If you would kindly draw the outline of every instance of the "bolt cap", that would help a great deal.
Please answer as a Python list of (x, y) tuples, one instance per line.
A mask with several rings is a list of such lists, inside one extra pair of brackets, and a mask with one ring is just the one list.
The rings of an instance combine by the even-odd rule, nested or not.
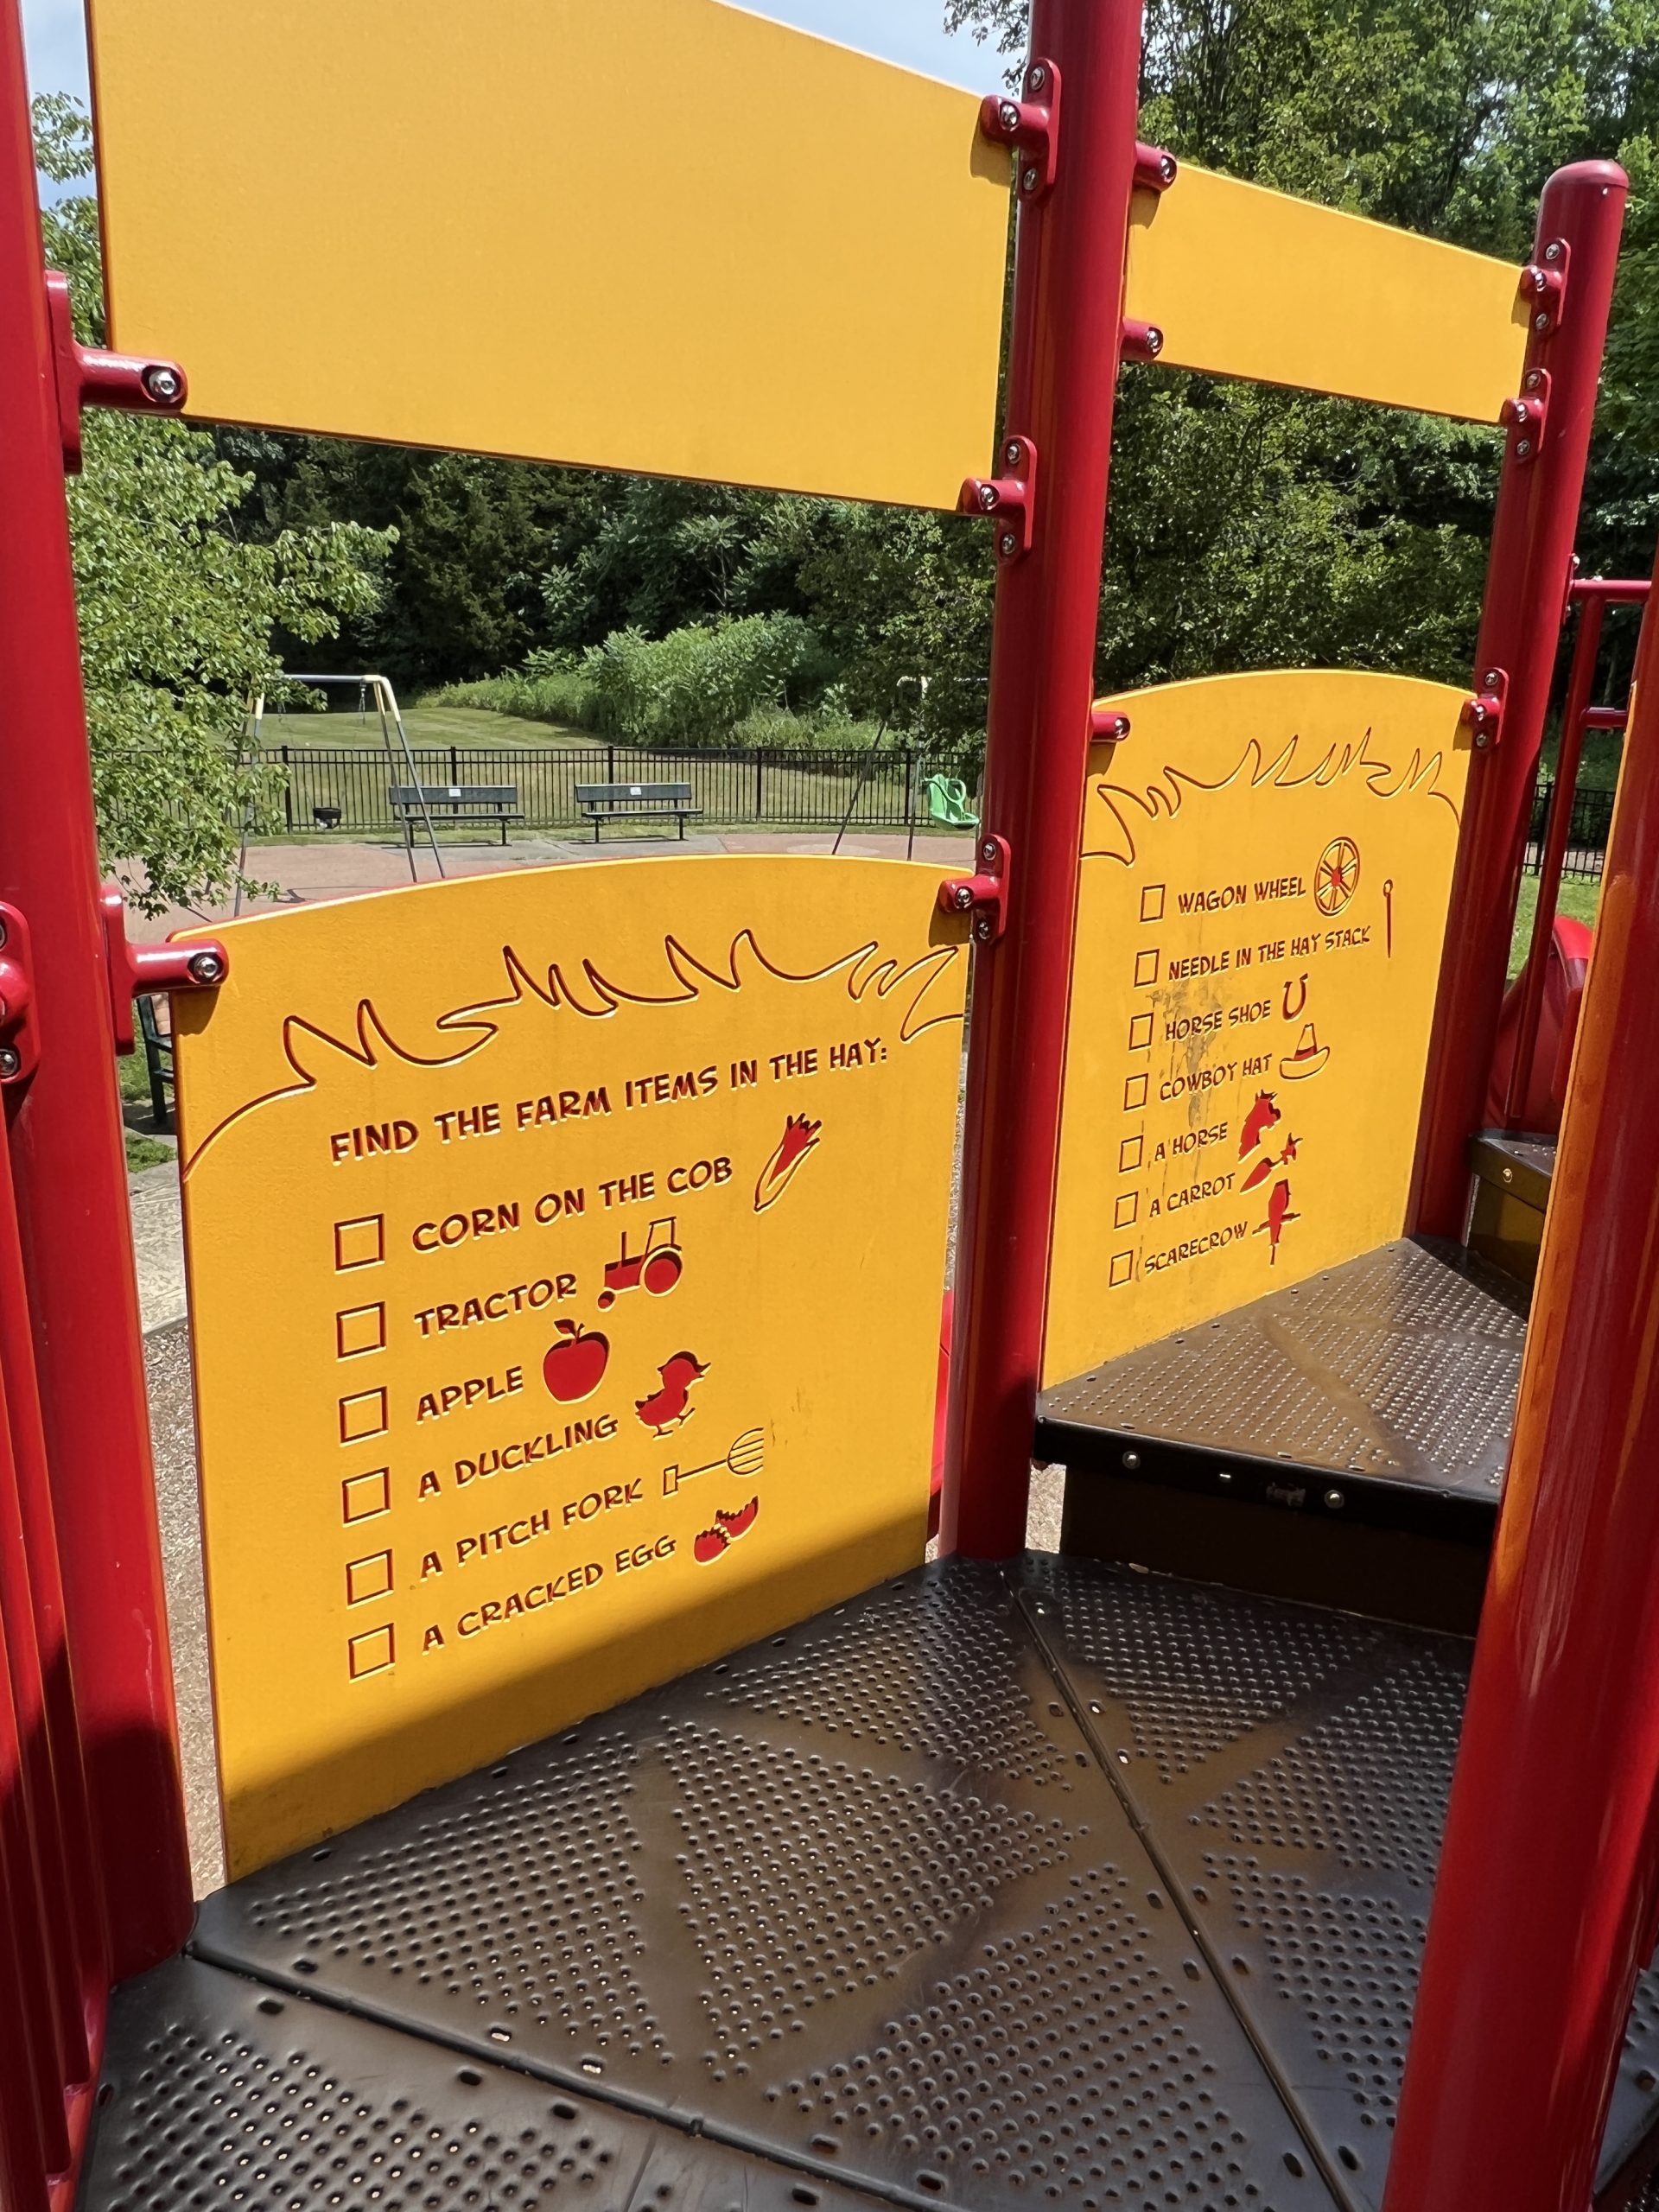
[(204, 950), (193, 955), (188, 963), (189, 974), (195, 982), (204, 985), (216, 983), (222, 980), (225, 971), (225, 963), (217, 952)]
[(1133, 1471), (1138, 1470), (1141, 1465), (1141, 1458), (1138, 1452), (1132, 1451), (1126, 1451), (1122, 1456), (1122, 1463), (1125, 1469)]
[(183, 379), (179, 371), (170, 364), (155, 363), (148, 365), (141, 372), (140, 380), (144, 391), (152, 401), (159, 404), (169, 405), (180, 401), (183, 393)]

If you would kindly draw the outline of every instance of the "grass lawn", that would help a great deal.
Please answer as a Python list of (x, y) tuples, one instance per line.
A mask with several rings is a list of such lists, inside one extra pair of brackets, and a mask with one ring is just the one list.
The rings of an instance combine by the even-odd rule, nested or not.
[[(1529, 949), (1537, 901), (1538, 877), (1529, 873), (1522, 875), (1509, 971), (1511, 980), (1520, 972)], [(1599, 881), (1567, 878), (1560, 885), (1557, 912), (1593, 925), (1596, 916), (1601, 887)]]
[[(485, 709), (404, 706), (403, 719), (411, 747), (452, 747), (467, 749), (592, 748), (603, 745), (589, 733), (544, 722), (499, 715)], [(263, 727), (263, 744), (273, 749), (285, 744), (311, 747), (368, 747), (379, 752), (383, 744), (379, 718), (372, 707), (365, 716), (337, 709), (327, 715), (298, 712), (283, 715), (267, 712)]]

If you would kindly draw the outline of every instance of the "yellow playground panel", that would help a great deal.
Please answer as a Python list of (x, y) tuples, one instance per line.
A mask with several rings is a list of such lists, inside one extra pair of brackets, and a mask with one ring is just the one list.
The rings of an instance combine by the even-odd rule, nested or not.
[(1463, 692), (1408, 678), (1327, 672), (1269, 672), (1154, 688), (1107, 702), (1131, 718), (1130, 737), (1095, 749), (1088, 785), (1044, 1370), (1048, 1383), (1307, 1277), (1402, 1235), (1470, 746)]
[(93, 0), (92, 41), (112, 334), (119, 346), (185, 362), (194, 413), (264, 425), (948, 508), (993, 447), (1011, 184), (1008, 152), (982, 139), (972, 96), (709, 0), (498, 0), (415, 11), (391, 0)]
[(926, 1529), (938, 1325), (961, 1044), (965, 925), (938, 912), (938, 871), (894, 863), (770, 857), (613, 862), (424, 887), (229, 925), (230, 980), (213, 995), (177, 1003), (179, 1096), (212, 1646), (228, 1861), (238, 1874), (918, 1563)]
[(1125, 312), (1160, 330), (1161, 363), (1492, 423), (1520, 391), (1529, 315), (1514, 265), (1185, 165), (1169, 190), (1136, 192), (1132, 213)]

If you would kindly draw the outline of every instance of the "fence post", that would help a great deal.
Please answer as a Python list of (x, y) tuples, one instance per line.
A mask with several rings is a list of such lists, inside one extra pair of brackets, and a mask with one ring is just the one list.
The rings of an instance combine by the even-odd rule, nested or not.
[(288, 747), (285, 743), (280, 749), (283, 771), (283, 806), (285, 827), (291, 834), (295, 826), (295, 820)]
[(764, 756), (757, 752), (755, 762), (755, 817), (758, 823), (764, 819), (763, 786), (764, 764)]

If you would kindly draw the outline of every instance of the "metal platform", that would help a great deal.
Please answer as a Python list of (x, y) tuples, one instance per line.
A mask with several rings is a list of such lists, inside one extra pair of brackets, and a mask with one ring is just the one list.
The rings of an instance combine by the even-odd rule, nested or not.
[[(955, 1564), (925, 1571), (232, 1886), (202, 1906), (193, 1961), (123, 1992), (82, 2212), (396, 2207), (534, 2203), (555, 2170), (586, 2201), (628, 2212), (877, 2199), (989, 2212), (1022, 2203), (1375, 2212), (1468, 1657), (1459, 1642), (1049, 1558), (1007, 1573)], [(1659, 2106), (1659, 2006), (1643, 1996), (1610, 2129), (1603, 2175), (1628, 2167)]]
[(1471, 1141), (1468, 1160), (1475, 1181), (1468, 1239), (1471, 1249), (1493, 1266), (1529, 1286), (1534, 1279), (1554, 1167), (1557, 1141), (1550, 1136), (1487, 1130)]
[(1486, 1546), (1491, 1539), (1509, 1446), (1526, 1325), (1527, 1294), (1512, 1281), (1451, 1245), (1402, 1240), (1115, 1360), (1042, 1394), (1035, 1450), (1077, 1475), (1122, 1478), (1351, 1524)]

